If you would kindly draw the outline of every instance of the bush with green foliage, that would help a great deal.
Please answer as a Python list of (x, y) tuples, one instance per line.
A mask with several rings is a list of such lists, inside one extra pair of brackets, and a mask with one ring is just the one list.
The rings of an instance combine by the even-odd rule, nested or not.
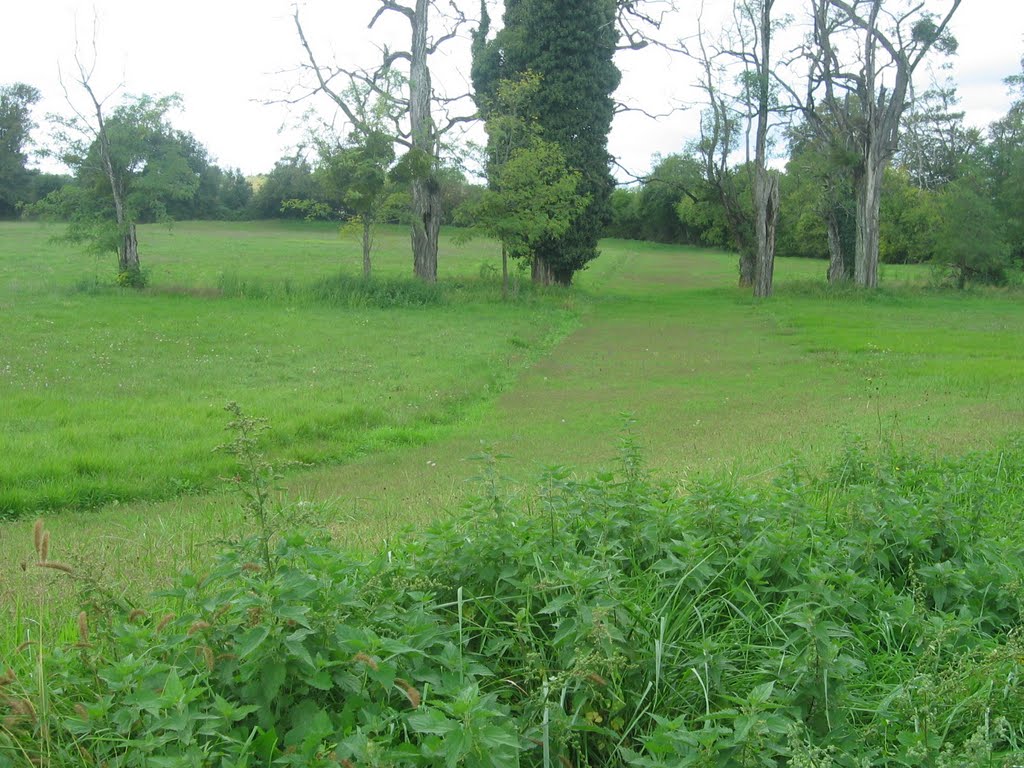
[[(684, 494), (645, 475), (635, 442), (625, 438), (620, 471), (578, 481), (567, 468), (550, 468), (531, 494), (508, 496), (491, 457), (484, 456), (481, 491), (464, 512), (365, 560), (336, 550), (323, 536), (288, 532), (234, 543), (207, 575), (183, 575), (153, 613), (89, 609), (80, 615), (77, 644), (28, 646), (12, 654), (3, 689), (0, 765), (216, 766), (633, 766), (1007, 766), (1024, 758), (1024, 635), (1024, 565), (1016, 519), (1024, 492), (1024, 445), (944, 464), (894, 452), (875, 459), (856, 444), (822, 475), (788, 468), (766, 487), (750, 488), (725, 480), (693, 483)], [(60, 576), (61, 564), (50, 563), (37, 527), (40, 572)], [(242, 480), (263, 476), (261, 465), (243, 461)], [(264, 494), (250, 497), (250, 509), (269, 502)]]

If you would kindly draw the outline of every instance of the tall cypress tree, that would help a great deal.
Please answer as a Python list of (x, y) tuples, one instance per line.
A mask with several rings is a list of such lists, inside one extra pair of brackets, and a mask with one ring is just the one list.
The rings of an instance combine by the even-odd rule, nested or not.
[(570, 167), (582, 174), (578, 193), (590, 200), (564, 236), (544, 239), (534, 250), (533, 275), (537, 282), (570, 284), (575, 273), (598, 255), (597, 242), (609, 214), (609, 198), (614, 187), (606, 143), (614, 112), (612, 94), (620, 82), (620, 73), (612, 60), (618, 39), (615, 0), (505, 0), (504, 27), (490, 42), (485, 14), (474, 43), (473, 83), (484, 118), (499, 83), (531, 71), (541, 78), (530, 113), (536, 115), (544, 139), (559, 144)]

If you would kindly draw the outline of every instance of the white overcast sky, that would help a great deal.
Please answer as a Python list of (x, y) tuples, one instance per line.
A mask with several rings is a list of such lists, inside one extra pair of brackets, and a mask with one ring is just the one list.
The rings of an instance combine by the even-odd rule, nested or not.
[[(330, 113), (329, 105), (319, 96), (303, 106), (265, 105), (295, 83), (297, 75), (289, 74), (303, 58), (291, 18), (292, 0), (178, 0), (166, 3), (149, 0), (3, 0), (0, 15), (0, 83), (26, 82), (40, 89), (45, 97), (38, 116), (42, 124), (44, 112), (68, 111), (58, 77), (59, 66), (67, 73), (72, 67), (76, 36), (83, 54), (90, 55), (94, 11), (97, 18), (98, 63), (94, 80), (98, 91), (106, 92), (122, 82), (126, 93), (159, 95), (176, 92), (184, 98), (184, 111), (173, 119), (176, 126), (194, 133), (222, 167), (238, 168), (248, 175), (267, 171), (299, 141), (303, 111), (312, 105)], [(1004, 114), (1011, 100), (1002, 78), (1019, 72), (1024, 46), (1024, 4), (1014, 0), (963, 0), (952, 28), (961, 45), (952, 70), (969, 123), (983, 127)], [(402, 25), (382, 24), (372, 35), (365, 30), (376, 0), (301, 0), (306, 29), (324, 62), (332, 58), (349, 66), (371, 65), (374, 54), (372, 44), (402, 31)], [(617, 98), (652, 112), (664, 112), (669, 105), (698, 98), (690, 88), (697, 74), (685, 58), (650, 49), (619, 54), (623, 80)], [(650, 167), (652, 155), (676, 152), (695, 135), (698, 108), (655, 122), (634, 113), (617, 116), (609, 149), (629, 169), (641, 174)], [(436, 83), (454, 93), (464, 89), (468, 67), (468, 41), (460, 40), (437, 63)], [(700, 0), (679, 0), (668, 37), (692, 35)], [(705, 0), (705, 19), (714, 18), (732, 5), (729, 0)], [(467, 12), (477, 13), (478, 0), (466, 0)], [(949, 0), (928, 0), (936, 10)], [(398, 35), (392, 47), (405, 47)]]

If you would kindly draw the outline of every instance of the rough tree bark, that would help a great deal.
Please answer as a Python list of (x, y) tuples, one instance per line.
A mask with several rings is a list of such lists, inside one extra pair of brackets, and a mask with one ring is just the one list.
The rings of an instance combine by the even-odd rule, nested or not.
[(834, 206), (830, 206), (826, 214), (828, 245), (830, 258), (827, 276), (829, 284), (839, 284), (847, 280), (846, 264), (842, 246), (842, 241), (838, 217)]
[(362, 221), (362, 257), (363, 275), (364, 279), (370, 279), (372, 275), (372, 264), (371, 257), (372, 253), (373, 227), (373, 221), (365, 216)]
[(775, 248), (775, 238), (777, 226), (780, 194), (778, 177), (763, 167), (758, 167), (755, 174), (754, 196), (756, 220), (755, 225), (757, 241), (757, 254), (755, 264), (754, 287), (754, 295), (758, 297), (768, 297), (772, 294)]
[(753, 50), (749, 55), (756, 67), (758, 86), (757, 121), (755, 147), (755, 167), (753, 189), (753, 200), (755, 212), (755, 233), (757, 245), (754, 281), (754, 296), (767, 298), (772, 292), (775, 250), (775, 241), (779, 204), (779, 183), (777, 175), (768, 170), (766, 165), (768, 122), (770, 109), (771, 45), (772, 28), (771, 19), (774, 0), (759, 0), (758, 36)]
[(854, 258), (854, 280), (857, 285), (868, 288), (876, 288), (878, 284), (878, 275), (880, 232), (880, 207), (884, 170), (891, 155), (881, 157), (869, 149), (864, 165), (855, 173), (855, 184), (857, 196), (856, 227), (856, 242)]
[(556, 280), (556, 276), (548, 264), (539, 256), (535, 254), (531, 266), (531, 277), (534, 284), (545, 286), (549, 286), (555, 284)]
[(437, 152), (435, 130), (431, 112), (432, 91), (428, 63), (428, 26), (429, 0), (416, 0), (415, 10), (410, 19), (412, 30), (409, 89), (412, 151), (425, 153), (431, 160), (428, 171), (417, 174), (412, 183), (413, 214), (412, 223), (412, 241), (415, 275), (426, 282), (437, 282), (437, 266), (438, 238), (442, 214), (439, 186), (435, 177), (433, 160)]

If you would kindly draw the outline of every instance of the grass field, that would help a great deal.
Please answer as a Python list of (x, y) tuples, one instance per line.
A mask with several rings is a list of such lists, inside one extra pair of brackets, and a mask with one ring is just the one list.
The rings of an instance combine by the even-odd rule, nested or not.
[[(309, 287), (329, 275), (360, 270), (356, 243), (340, 241), (331, 227), (302, 224), (184, 223), (141, 229), (140, 245), (151, 288), (139, 294), (103, 288), (112, 267), (49, 242), (56, 230), (31, 224), (0, 224), (0, 404), (0, 506), (25, 518), (0, 525), (0, 590), (23, 610), (31, 590), (17, 566), (31, 551), (31, 520), (45, 512), (58, 556), (88, 563), (113, 589), (136, 594), (164, 583), (178, 566), (202, 566), (217, 540), (240, 526), (237, 500), (222, 479), (233, 471), (229, 457), (212, 450), (225, 441), (223, 404), (231, 399), (272, 424), (267, 449), (273, 459), (314, 465), (287, 470), (284, 502), (314, 504), (340, 543), (373, 548), (404, 526), (442, 516), (458, 505), (478, 467), (467, 460), (486, 444), (510, 456), (501, 469), (518, 478), (532, 477), (543, 465), (564, 464), (585, 472), (610, 464), (626, 412), (652, 469), (677, 479), (714, 471), (768, 477), (794, 456), (813, 463), (832, 457), (853, 436), (949, 454), (996, 445), (1023, 424), (1024, 318), (1020, 294), (983, 291), (963, 294), (927, 288), (927, 269), (884, 268), (884, 289), (875, 295), (821, 290), (823, 263), (780, 259), (777, 297), (758, 303), (734, 287), (734, 257), (706, 251), (611, 240), (572, 291), (522, 292), (503, 304), (494, 275), (498, 254), (492, 242), (442, 243), (440, 300), (426, 306), (379, 308), (317, 300)], [(377, 272), (387, 277), (409, 273), (407, 232), (396, 227), (380, 234)]]

